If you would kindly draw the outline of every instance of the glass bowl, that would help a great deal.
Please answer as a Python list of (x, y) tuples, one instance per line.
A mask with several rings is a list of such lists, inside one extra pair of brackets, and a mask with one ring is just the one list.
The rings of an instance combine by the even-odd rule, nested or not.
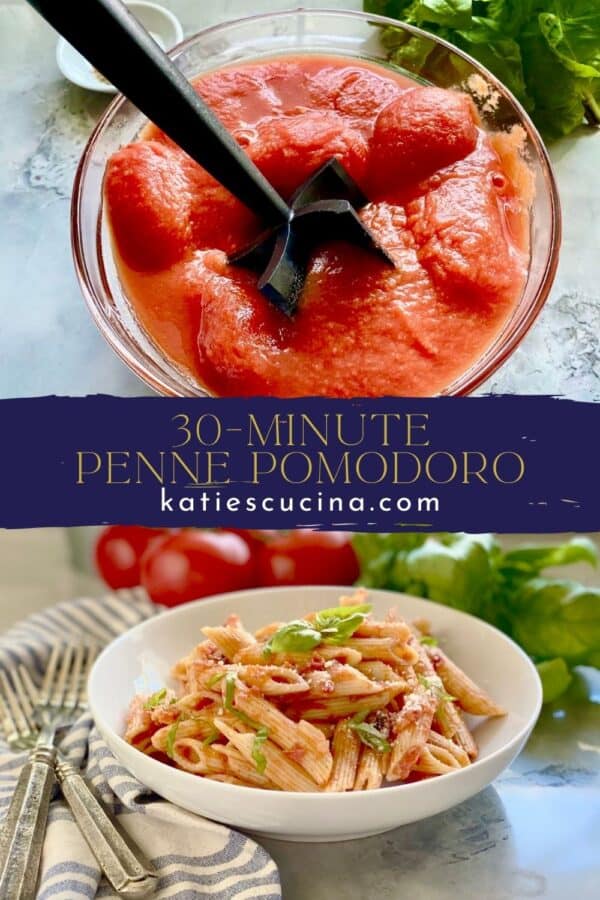
[[(435, 60), (435, 72), (417, 63), (412, 71), (395, 66), (391, 68), (420, 82), (471, 90), (485, 126), (491, 130), (506, 130), (518, 124), (524, 130), (529, 168), (533, 174), (535, 190), (531, 217), (529, 276), (512, 314), (491, 346), (472, 366), (443, 391), (442, 395), (464, 395), (473, 391), (499, 367), (518, 346), (542, 308), (553, 281), (557, 265), (561, 228), (560, 209), (556, 186), (549, 160), (540, 136), (522, 107), (499, 81), (470, 57), (438, 38), (388, 18), (358, 12), (318, 10), (293, 10), (254, 16), (206, 28), (170, 52), (188, 78), (222, 66), (293, 53), (312, 52), (365, 60), (389, 66), (386, 49), (381, 40), (382, 26), (394, 25), (402, 35), (415, 36), (432, 43), (435, 52), (427, 57)], [(118, 148), (134, 140), (147, 120), (124, 96), (116, 97), (91, 135), (80, 162), (75, 180), (72, 207), (72, 246), (78, 278), (89, 309), (100, 331), (123, 361), (156, 392), (172, 396), (208, 396), (212, 393), (166, 357), (139, 324), (121, 284), (115, 264), (102, 199), (102, 182), (107, 161)], [(493, 95), (495, 102), (480, 102)]]

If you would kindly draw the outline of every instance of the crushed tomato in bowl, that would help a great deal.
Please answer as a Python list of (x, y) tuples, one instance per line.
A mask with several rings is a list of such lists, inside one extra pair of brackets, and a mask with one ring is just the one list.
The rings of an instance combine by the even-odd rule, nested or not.
[(254, 215), (151, 123), (137, 141), (115, 152), (108, 164), (103, 191), (120, 278), (138, 320), (162, 353), (217, 395), (425, 396), (439, 393), (472, 366), (492, 344), (518, 304), (528, 272), (531, 177), (515, 135), (485, 132), (468, 94), (416, 84), (398, 74), (366, 62), (306, 54), (215, 71), (194, 80), (194, 86), (274, 186), (286, 199), (323, 163), (336, 156), (370, 199), (359, 214), (397, 263), (394, 270), (373, 255), (342, 242), (330, 241), (314, 252), (297, 314), (289, 320), (258, 291), (256, 274), (228, 263), (227, 255), (250, 244), (263, 230)]

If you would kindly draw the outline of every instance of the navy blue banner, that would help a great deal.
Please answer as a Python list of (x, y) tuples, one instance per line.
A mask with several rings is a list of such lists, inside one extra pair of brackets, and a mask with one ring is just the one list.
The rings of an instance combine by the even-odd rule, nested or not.
[(591, 404), (541, 397), (515, 397), (357, 400), (303, 399), (234, 399), (206, 400), (151, 398), (127, 399), (100, 396), (81, 398), (38, 398), (1, 401), (3, 497), (0, 506), (0, 527), (23, 527), (112, 523), (170, 526), (228, 526), (258, 528), (307, 527), (381, 531), (418, 530), (538, 532), (600, 530), (600, 408)]

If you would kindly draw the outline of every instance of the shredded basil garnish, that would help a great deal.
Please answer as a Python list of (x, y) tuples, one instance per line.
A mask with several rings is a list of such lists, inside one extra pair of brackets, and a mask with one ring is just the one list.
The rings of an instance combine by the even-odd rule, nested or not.
[(212, 728), (208, 735), (203, 739), (202, 744), (205, 747), (209, 746), (219, 739), (220, 735), (221, 734), (217, 728)]
[(224, 678), (227, 673), (225, 672), (222, 672), (215, 674), (208, 679), (206, 685), (210, 690), (214, 687)]
[(148, 697), (144, 704), (144, 709), (150, 710), (153, 709), (162, 703), (166, 697), (167, 692), (166, 688), (162, 688)]
[(261, 749), (263, 745), (268, 738), (269, 732), (265, 726), (260, 726), (257, 731), (254, 740), (252, 750), (252, 758), (255, 762), (256, 768), (259, 774), (263, 774), (266, 768), (267, 760)]
[(443, 684), (439, 676), (433, 676), (429, 677), (421, 675), (416, 676), (420, 684), (428, 690), (432, 692), (438, 701), (453, 701), (457, 698), (445, 691)]
[(225, 709), (234, 715), (243, 723), (256, 731), (252, 752), (252, 757), (260, 774), (262, 774), (266, 766), (266, 759), (260, 748), (268, 738), (269, 732), (267, 728), (248, 716), (242, 711), (235, 708), (233, 704), (235, 692), (235, 683), (236, 679), (234, 673), (229, 673), (226, 678), (224, 705)]
[(387, 752), (391, 750), (391, 745), (385, 737), (375, 726), (365, 722), (354, 722), (352, 719), (349, 726), (358, 736), (363, 744), (376, 751), (382, 753)]
[(425, 646), (430, 646), (434, 647), (438, 646), (438, 640), (434, 637), (430, 635), (424, 634), (419, 639), (420, 643)]
[(169, 730), (167, 734), (166, 748), (166, 752), (169, 758), (173, 759), (174, 747), (177, 735), (177, 731), (180, 723), (180, 718), (174, 721)]

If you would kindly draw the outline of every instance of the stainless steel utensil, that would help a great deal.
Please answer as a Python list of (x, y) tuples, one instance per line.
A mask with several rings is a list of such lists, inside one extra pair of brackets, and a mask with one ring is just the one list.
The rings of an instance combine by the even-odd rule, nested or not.
[(0, 896), (18, 900), (34, 900), (49, 805), (56, 776), (80, 830), (114, 889), (123, 896), (134, 897), (148, 896), (156, 882), (156, 875), (138, 857), (122, 836), (107, 812), (94, 795), (79, 771), (54, 746), (58, 730), (71, 724), (86, 706), (87, 676), (98, 651), (94, 646), (68, 644), (53, 647), (41, 689), (37, 690), (27, 669), (22, 665), (8, 673), (0, 670), (0, 711), (3, 731), (10, 746), (16, 749), (30, 749), (30, 756), (20, 775), (0, 837)]

